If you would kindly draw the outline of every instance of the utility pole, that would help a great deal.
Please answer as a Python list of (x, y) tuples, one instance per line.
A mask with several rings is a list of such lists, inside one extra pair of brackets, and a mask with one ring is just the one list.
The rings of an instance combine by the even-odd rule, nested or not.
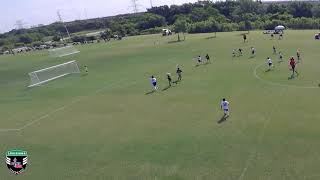
[(17, 28), (18, 29), (24, 29), (25, 22), (24, 24), (23, 20), (17, 20), (15, 25)]
[(60, 10), (57, 11), (57, 15), (59, 19), (59, 20), (64, 26), (65, 29), (67, 33), (69, 38), (71, 39), (71, 37), (67, 28), (67, 27), (64, 22), (60, 13)]
[(138, 0), (131, 0), (132, 4), (133, 11), (134, 13), (138, 13), (139, 11), (138, 6), (138, 2), (137, 4)]
[(154, 1), (150, 0), (150, 5), (152, 9), (153, 7), (153, 2)]

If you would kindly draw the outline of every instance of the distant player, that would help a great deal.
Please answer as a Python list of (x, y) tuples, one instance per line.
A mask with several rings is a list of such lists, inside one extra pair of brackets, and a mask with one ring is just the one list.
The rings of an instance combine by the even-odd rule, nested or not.
[(251, 55), (254, 56), (256, 55), (256, 51), (254, 47), (251, 47)]
[(273, 46), (273, 54), (276, 54), (277, 52), (275, 46)]
[(235, 57), (236, 55), (236, 50), (234, 48), (232, 51), (232, 56)]
[(279, 39), (279, 40), (283, 39), (283, 32), (280, 32)]
[(88, 66), (85, 65), (84, 68), (86, 73), (88, 74)]
[(247, 40), (247, 38), (246, 34), (243, 34), (243, 36), (244, 44)]
[(274, 34), (272, 32), (271, 34), (271, 39), (275, 38), (274, 37)]
[(297, 71), (296, 70), (296, 63), (294, 57), (291, 57), (291, 58), (289, 62), (290, 65), (292, 70), (292, 77), (294, 77), (294, 73), (297, 73), (295, 74), (299, 75)]
[(158, 88), (157, 85), (157, 79), (153, 76), (151, 76), (151, 83), (153, 87), (153, 88), (155, 92)]
[(296, 53), (297, 57), (298, 64), (299, 63), (300, 63), (301, 58), (300, 54), (301, 56), (299, 48)]
[(209, 63), (210, 63), (210, 57), (207, 53), (205, 57), (206, 57), (206, 62)]
[(270, 57), (267, 58), (267, 64), (270, 71), (273, 67), (274, 67), (272, 61)]
[(227, 99), (224, 98), (221, 103), (220, 107), (222, 108), (220, 109), (224, 111), (224, 116), (225, 118), (229, 117), (229, 102), (225, 100)]
[(202, 63), (202, 57), (199, 55), (197, 58), (198, 65)]
[(169, 73), (167, 73), (167, 78), (169, 85), (170, 88), (172, 85), (172, 81), (171, 74)]
[(281, 52), (279, 52), (279, 62), (283, 62), (283, 56)]
[(178, 76), (178, 81), (181, 81), (182, 79), (182, 70), (178, 67), (176, 71), (176, 72)]
[(244, 51), (240, 48), (238, 49), (239, 53), (239, 56), (242, 56), (243, 52)]

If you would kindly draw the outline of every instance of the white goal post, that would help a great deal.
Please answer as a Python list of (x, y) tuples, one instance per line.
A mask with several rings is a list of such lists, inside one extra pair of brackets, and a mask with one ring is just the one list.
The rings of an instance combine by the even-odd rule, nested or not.
[(49, 50), (49, 55), (52, 57), (62, 57), (74, 54), (81, 52), (77, 50), (74, 46), (70, 45), (67, 46), (58, 48), (50, 49)]
[(30, 81), (30, 85), (27, 87), (31, 87), (38, 86), (47, 82), (63, 77), (67, 75), (76, 73), (80, 73), (80, 70), (76, 61), (74, 60), (68, 62), (50, 67), (36, 71), (29, 73)]

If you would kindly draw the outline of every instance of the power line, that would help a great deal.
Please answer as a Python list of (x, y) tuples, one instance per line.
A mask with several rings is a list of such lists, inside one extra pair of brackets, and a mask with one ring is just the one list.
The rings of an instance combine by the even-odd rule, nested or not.
[(132, 4), (133, 11), (134, 13), (138, 13), (139, 11), (138, 7), (139, 5), (138, 4), (138, 0), (131, 0)]
[(59, 11), (58, 9), (57, 14), (59, 20), (64, 26), (69, 38), (71, 38), (71, 37), (67, 28), (66, 24), (64, 22), (60, 13), (60, 9)]

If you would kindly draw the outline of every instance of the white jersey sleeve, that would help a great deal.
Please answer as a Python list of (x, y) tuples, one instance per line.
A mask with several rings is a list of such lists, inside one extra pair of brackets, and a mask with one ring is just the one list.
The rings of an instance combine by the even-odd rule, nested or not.
[(225, 111), (225, 109), (229, 109), (229, 102), (227, 101), (223, 101), (221, 102), (221, 106)]

